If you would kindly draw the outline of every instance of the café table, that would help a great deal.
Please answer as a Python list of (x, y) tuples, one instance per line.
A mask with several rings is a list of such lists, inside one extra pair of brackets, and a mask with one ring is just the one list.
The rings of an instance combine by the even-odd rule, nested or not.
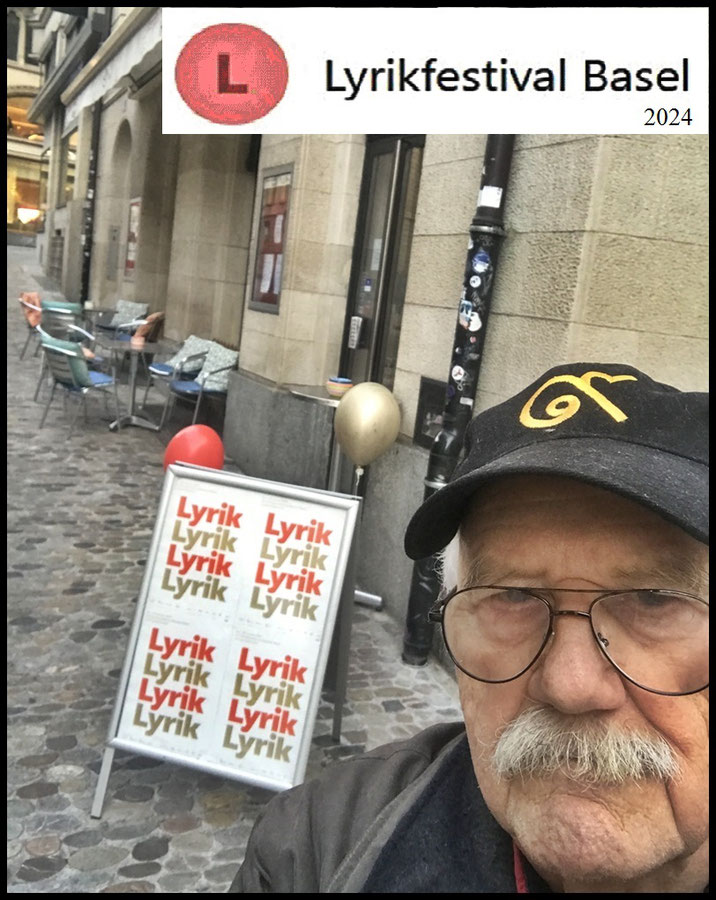
[(158, 424), (136, 413), (136, 385), (139, 354), (153, 355), (162, 349), (162, 342), (149, 343), (145, 342), (142, 346), (138, 346), (130, 341), (112, 340), (100, 338), (101, 345), (112, 351), (119, 359), (125, 353), (130, 353), (129, 392), (129, 404), (127, 413), (112, 422), (109, 427), (111, 431), (117, 431), (123, 427), (129, 425), (135, 426), (155, 431), (159, 430)]

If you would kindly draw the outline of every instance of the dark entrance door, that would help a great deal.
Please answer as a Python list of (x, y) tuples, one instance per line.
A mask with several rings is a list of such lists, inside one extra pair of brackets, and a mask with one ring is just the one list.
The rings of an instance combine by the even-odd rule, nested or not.
[(375, 380), (392, 390), (394, 378), (422, 161), (424, 135), (368, 136), (365, 159), (340, 364), (340, 374), (356, 383)]

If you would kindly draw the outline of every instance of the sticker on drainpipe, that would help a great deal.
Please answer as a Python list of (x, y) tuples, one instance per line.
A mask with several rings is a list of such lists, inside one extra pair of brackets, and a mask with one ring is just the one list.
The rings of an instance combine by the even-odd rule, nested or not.
[(498, 209), (501, 204), (501, 200), (503, 189), (499, 187), (486, 185), (481, 188), (478, 200), (478, 206), (492, 207)]

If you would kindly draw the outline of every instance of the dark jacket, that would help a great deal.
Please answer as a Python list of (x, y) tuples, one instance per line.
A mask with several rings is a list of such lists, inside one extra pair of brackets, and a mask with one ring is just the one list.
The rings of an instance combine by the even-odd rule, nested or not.
[[(516, 893), (512, 838), (503, 831), (487, 809), (477, 784), (462, 723), (432, 726), (409, 740), (388, 744), (367, 754), (329, 767), (318, 779), (284, 792), (271, 801), (258, 821), (249, 840), (245, 860), (231, 886), (231, 892), (335, 893), (444, 892)], [(530, 893), (552, 892), (525, 862), (525, 873)]]

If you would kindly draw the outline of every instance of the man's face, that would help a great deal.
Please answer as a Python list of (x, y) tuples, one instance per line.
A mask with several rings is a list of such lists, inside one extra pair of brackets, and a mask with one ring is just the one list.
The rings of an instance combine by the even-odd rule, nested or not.
[[(526, 856), (554, 889), (567, 892), (579, 890), (704, 890), (708, 877), (708, 691), (678, 698), (653, 694), (628, 683), (599, 651), (585, 618), (569, 616), (555, 619), (555, 635), (535, 665), (514, 682), (487, 685), (458, 672), (458, 682), (474, 768), (485, 800), (502, 827), (513, 835)], [(707, 597), (707, 548), (648, 509), (612, 493), (571, 480), (544, 476), (515, 476), (498, 480), (482, 490), (462, 523), (461, 585), (477, 559), (480, 583), (550, 588), (551, 601), (557, 608), (585, 610), (600, 591), (633, 587), (678, 589)], [(621, 731), (661, 736), (670, 744), (682, 773), (674, 780), (639, 779), (620, 785), (585, 785), (561, 775), (500, 779), (490, 763), (500, 734), (520, 713), (537, 707), (555, 711), (576, 722), (597, 719)], [(684, 583), (673, 583), (673, 569), (684, 571)], [(559, 592), (568, 588), (595, 591), (583, 594)]]

